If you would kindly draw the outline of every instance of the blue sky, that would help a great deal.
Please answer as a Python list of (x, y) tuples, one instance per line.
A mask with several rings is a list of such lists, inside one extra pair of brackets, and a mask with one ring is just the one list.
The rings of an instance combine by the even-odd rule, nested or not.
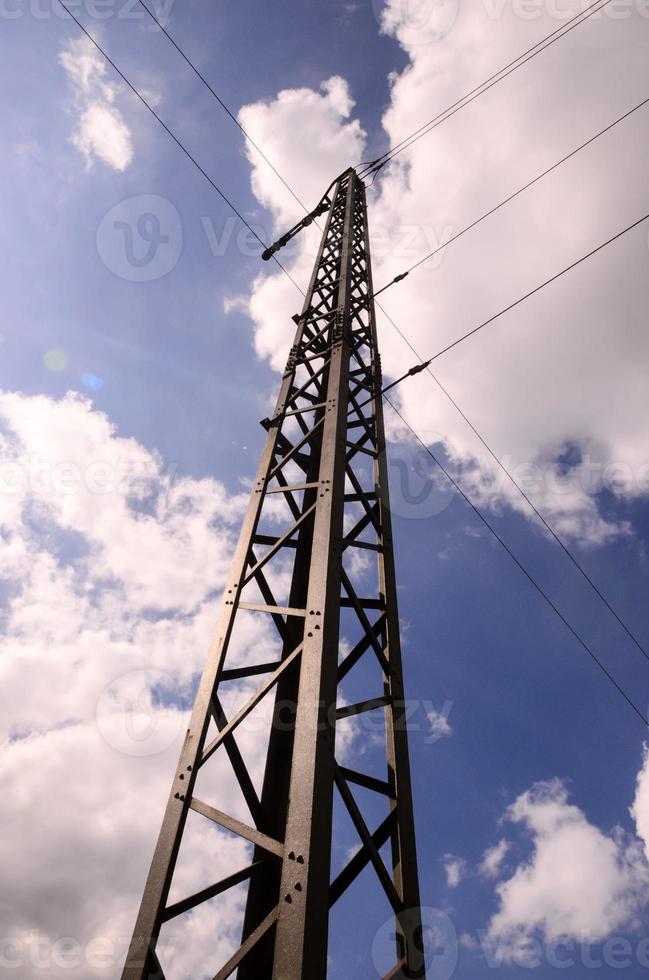
[[(6, 253), (24, 272), (47, 269), (47, 287), (25, 290), (19, 270), (7, 269), (7, 283), (17, 291), (6, 299), (19, 335), (35, 339), (34, 351), (7, 345), (7, 382), (25, 390), (64, 394), (84, 370), (98, 370), (107, 383), (95, 402), (134, 435), (195, 473), (217, 472), (222, 480), (248, 465), (231, 443), (248, 444), (257, 434), (257, 412), (244, 410), (271, 389), (273, 379), (250, 355), (250, 325), (234, 317), (225, 322), (219, 307), (222, 296), (236, 291), (258, 272), (258, 262), (239, 255), (227, 208), (141, 106), (127, 105), (145, 149), (123, 175), (95, 167), (91, 180), (84, 180), (85, 163), (64, 138), (69, 85), (55, 54), (78, 29), (58, 16), (41, 21), (25, 16), (13, 22), (3, 61), (10, 84), (19, 83), (19, 96), (8, 86), (5, 92), (10, 143), (30, 143), (37, 132), (39, 149), (34, 160), (18, 156), (8, 162), (13, 178), (5, 206), (23, 228), (28, 221), (25, 252), (7, 240)], [(203, 64), (220, 64), (218, 89), (233, 108), (268, 96), (279, 87), (311, 86), (353, 64), (354, 94), (376, 128), (387, 93), (386, 75), (394, 63), (394, 44), (379, 35), (372, 15), (322, 16), (317, 5), (283, 5), (272, 25), (273, 39), (260, 43), (269, 26), (256, 5), (238, 6), (225, 18), (211, 16), (203, 4), (185, 5), (175, 31), (191, 57)], [(111, 18), (103, 30), (118, 64), (137, 70), (139, 84), (153, 75), (165, 91), (165, 117), (233, 200), (254, 216), (259, 210), (250, 194), (248, 169), (242, 165), (241, 135), (159, 32), (151, 34), (142, 9), (138, 20)], [(117, 201), (142, 193), (164, 195), (182, 212), (183, 254), (174, 274), (142, 288), (115, 279), (97, 259), (94, 237), (101, 218)], [(42, 349), (69, 347), (70, 371), (53, 378), (33, 367), (42, 361)], [(372, 36), (382, 83), (377, 87), (376, 69), (351, 58), (356, 38)], [(216, 438), (208, 455), (189, 433), (207, 428), (215, 413), (231, 439)], [(318, 36), (317, 50), (297, 58), (289, 40), (297, 21), (305, 37)], [(214, 258), (201, 218), (212, 222), (215, 235), (233, 234), (225, 255)], [(214, 373), (199, 366), (218, 362), (220, 376), (234, 379), (215, 404)], [(26, 57), (40, 65), (38, 72), (22, 70)], [(163, 413), (166, 421), (163, 432), (157, 421)], [(13, 238), (10, 222), (3, 231)], [(170, 391), (177, 404), (168, 405)], [(277, 76), (280, 86), (268, 85)]]
[[(12, 860), (24, 861), (39, 832), (28, 812), (48, 785), (42, 770), (50, 752), (52, 777), (97, 751), (76, 810), (101, 806), (107, 781), (122, 787), (124, 808), (111, 813), (104, 856), (88, 840), (75, 852), (76, 817), (60, 802), (53, 822), (45, 894), (69, 896), (69, 915), (56, 914), (22, 884), (5, 913), (5, 935), (75, 935), (86, 949), (92, 935), (122, 935), (129, 928), (177, 754), (176, 716), (185, 708), (206, 649), (243, 503), (264, 435), (258, 421), (267, 415), (300, 296), (260, 260), (223, 202), (146, 110), (121, 88), (109, 68), (84, 92), (60, 58), (80, 59), (79, 30), (57, 8), (17, 2), (2, 6), (2, 337), (0, 369), (3, 459), (100, 460), (150, 468), (146, 492), (123, 501), (26, 496), (3, 503), (2, 535), (6, 556), (4, 664), (8, 743), (4, 775), (25, 772), (25, 798), (11, 811), (8, 828), (20, 831)], [(447, 913), (460, 939), (457, 977), (491, 977), (480, 934), (541, 939), (592, 933), (597, 957), (612, 936), (632, 944), (632, 980), (648, 972), (636, 959), (649, 899), (643, 725), (461, 499), (435, 489), (433, 506), (409, 502), (395, 464), (391, 468), (407, 695), (417, 701), (410, 741), (423, 906)], [(636, 476), (649, 458), (645, 432), (649, 253), (645, 226), (438, 362), (435, 369), (496, 451), (514, 467), (532, 463), (557, 478), (561, 492), (543, 486), (532, 494), (639, 641), (649, 648), (647, 488), (583, 484), (585, 454), (602, 470), (620, 463)], [(190, 0), (171, 9), (168, 30), (242, 119), (309, 207), (358, 148), (367, 160), (402, 137), (558, 25), (552, 4), (531, 5), (539, 17), (523, 16), (523, 4), (457, 4), (449, 30), (431, 40), (407, 3), (207, 4)], [(376, 242), (378, 285), (411, 263), (398, 232), (412, 233), (412, 259), (463, 225), (648, 94), (649, 20), (642, 4), (627, 4), (618, 16), (587, 23), (426, 139), (370, 195), (370, 226), (389, 233), (387, 248)], [(385, 306), (424, 355), (434, 351), (646, 212), (646, 120), (640, 113), (556, 175), (387, 295)], [(517, 555), (639, 706), (649, 705), (649, 665), (554, 543), (541, 533), (511, 490), (495, 484), (492, 466), (425, 374), (404, 386), (400, 405), (410, 423), (441, 453)], [(247, 156), (241, 134), (140, 9), (99, 22), (85, 11), (81, 18), (260, 234), (268, 241), (300, 213), (265, 167)], [(106, 689), (132, 671), (163, 671), (174, 692), (159, 751), (130, 755), (96, 721)], [(154, 196), (171, 235), (172, 269), (153, 281), (131, 281), (116, 273), (120, 243), (102, 236), (102, 220), (116, 207), (135, 215), (141, 195)], [(372, 943), (386, 914), (367, 875), (332, 918), (339, 937), (331, 950), (331, 977), (378, 977)], [(73, 142), (85, 112), (102, 93), (129, 132), (130, 156), (119, 168)], [(413, 357), (380, 317), (384, 372), (395, 377), (411, 366)], [(422, 457), (387, 410), (392, 451), (412, 472)], [(302, 285), (313, 255), (307, 242), (286, 260)], [(484, 854), (504, 839), (507, 851), (491, 878), (483, 867)], [(593, 896), (591, 847), (609, 858)], [(139, 803), (140, 783), (151, 791), (133, 828), (125, 806)], [(323, 144), (309, 145), (306, 126), (322, 117)], [(508, 961), (497, 971), (517, 980), (531, 969)], [(531, 974), (544, 980), (557, 974), (545, 955)], [(432, 740), (432, 712), (443, 712), (443, 735)], [(104, 901), (117, 924), (109, 927), (96, 910)], [(570, 977), (591, 976), (578, 957)], [(117, 976), (111, 966), (77, 976)], [(48, 708), (45, 684), (62, 693)], [(293, 91), (290, 111), (277, 93)], [(527, 881), (523, 897), (510, 883)]]

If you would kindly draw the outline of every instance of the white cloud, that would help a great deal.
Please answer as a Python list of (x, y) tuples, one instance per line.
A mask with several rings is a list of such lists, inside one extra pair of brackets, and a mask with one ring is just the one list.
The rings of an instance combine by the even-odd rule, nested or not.
[(633, 805), (630, 813), (635, 821), (638, 835), (643, 842), (647, 859), (649, 860), (649, 747), (645, 744), (643, 764), (638, 774), (636, 786), (636, 793)]
[(509, 851), (510, 847), (509, 842), (503, 839), (495, 845), (485, 851), (482, 862), (479, 867), (479, 873), (488, 878), (496, 878), (499, 874), (502, 863)]
[(469, 933), (460, 933), (458, 941), (462, 948), (472, 951), (476, 951), (480, 948), (480, 944), (477, 938)]
[(443, 864), (447, 880), (447, 884), (449, 888), (456, 888), (461, 882), (466, 875), (467, 865), (465, 860), (449, 854), (444, 857)]
[(435, 741), (445, 737), (449, 737), (454, 733), (448, 719), (453, 703), (452, 701), (446, 701), (441, 712), (431, 707), (426, 713), (430, 728), (428, 739), (430, 741)]
[[(320, 92), (305, 88), (281, 90), (275, 99), (243, 106), (239, 113), (239, 120), (285, 180), (309, 208), (314, 207), (333, 178), (353, 162), (359, 162), (363, 148), (365, 135), (358, 120), (349, 118), (354, 105), (347, 82), (339, 76), (333, 76), (322, 83)], [(246, 142), (246, 153), (252, 167), (251, 181), (254, 194), (260, 202), (272, 212), (276, 229), (284, 230), (304, 215), (302, 209), (287, 189), (250, 144)]]
[[(0, 752), (0, 775), (16, 788), (4, 809), (0, 857), (13, 886), (0, 903), (4, 956), (23, 967), (14, 973), (25, 980), (46, 976), (58, 980), (71, 976), (87, 980), (120, 976), (143, 883), (181, 743), (177, 736), (166, 751), (155, 757), (135, 757), (119, 754), (101, 735), (94, 723), (73, 725), (16, 743)], [(177, 944), (174, 930), (163, 933), (161, 960), (177, 967), (169, 974), (194, 980), (202, 979), (206, 948), (217, 964), (226, 960), (236, 944), (232, 929), (242, 905), (241, 893), (225, 895), (217, 910), (207, 907), (184, 923), (184, 941)], [(209, 854), (210, 874), (215, 880), (247, 862), (245, 847), (222, 846), (223, 837), (205, 821), (196, 827), (195, 855), (182, 866), (178, 896), (191, 893), (197, 881), (203, 881), (205, 857)], [(65, 959), (64, 950), (67, 936), (73, 944)], [(180, 952), (190, 946), (190, 961), (184, 960)]]
[(522, 825), (532, 840), (533, 852), (529, 861), (520, 865), (509, 879), (496, 887), (500, 907), (489, 924), (489, 937), (512, 939), (529, 936), (539, 932), (546, 941), (564, 937), (595, 941), (604, 939), (617, 930), (634, 928), (639, 923), (639, 910), (649, 902), (649, 869), (638, 842), (619, 830), (606, 834), (588, 821), (583, 811), (568, 802), (568, 792), (560, 780), (537, 784), (518, 798), (508, 811), (508, 819)]
[[(0, 713), (5, 740), (0, 751), (0, 777), (15, 788), (5, 801), (0, 860), (12, 887), (0, 901), (3, 954), (20, 964), (19, 975), (26, 980), (40, 977), (115, 977), (120, 971), (187, 720), (185, 709), (211, 640), (216, 612), (215, 592), (222, 588), (244, 497), (230, 495), (214, 480), (175, 479), (161, 459), (134, 440), (118, 436), (109, 419), (76, 394), (60, 400), (4, 393), (0, 395), (0, 550), (4, 599), (0, 665)], [(200, 910), (188, 922), (193, 942), (175, 944), (173, 927), (163, 936), (164, 960), (184, 979), (202, 977), (198, 962), (208, 943), (215, 958), (214, 973), (233, 947), (242, 895), (235, 891), (217, 906)], [(175, 889), (179, 897), (246, 862), (244, 845), (221, 846), (223, 837), (202, 818), (194, 825), (192, 846), (180, 865)], [(238, 639), (237, 655), (269, 660), (269, 632), (251, 620)], [(263, 763), (254, 716), (240, 730), (240, 746), (256, 779)], [(225, 792), (232, 801), (231, 785), (216, 773), (201, 793)]]
[(249, 305), (247, 298), (239, 295), (235, 295), (233, 296), (225, 296), (223, 300), (223, 310), (226, 315), (234, 312), (241, 313), (247, 313)]
[(94, 154), (115, 170), (124, 171), (133, 158), (133, 151), (131, 133), (120, 112), (112, 106), (99, 103), (94, 103), (82, 112), (78, 130), (73, 139), (74, 144), (84, 155), (89, 163)]
[[(458, 11), (458, 0), (404, 0), (388, 0), (382, 7), (380, 21), (382, 31), (398, 38), (406, 49), (412, 46), (443, 40), (454, 26)], [(379, 6), (379, 1), (375, 0), (375, 11)]]
[[(620, 502), (647, 496), (649, 436), (643, 423), (649, 341), (643, 321), (649, 295), (647, 235), (640, 229), (444, 357), (434, 366), (442, 381), (561, 534), (594, 545), (631, 532), (625, 518), (601, 509), (599, 493), (607, 487)], [(400, 155), (370, 192), (370, 225), (377, 287), (390, 279), (636, 103), (649, 53), (649, 36), (638, 43), (631, 16), (613, 21), (604, 16), (589, 22)], [(638, 115), (382, 296), (381, 302), (423, 355), (428, 356), (544, 280), (643, 213), (642, 121)], [(558, 24), (541, 4), (534, 22), (517, 16), (511, 5), (501, 5), (495, 15), (484, 5), (387, 0), (382, 27), (396, 37), (410, 58), (406, 69), (394, 75), (383, 123), (392, 146)], [(338, 79), (326, 94), (303, 89), (242, 110), (240, 117), (310, 208), (340, 169), (363, 158), (361, 129), (350, 130), (350, 95)], [(404, 416), (422, 435), (439, 432), (454, 464), (462, 465), (462, 481), (479, 505), (496, 507), (506, 502), (529, 516), (530, 511), (432, 380), (424, 373), (400, 388)], [(292, 338), (291, 316), (301, 305), (294, 289), (282, 276), (257, 279), (250, 302), (257, 353), (282, 370)], [(301, 212), (270, 170), (251, 153), (255, 196), (271, 210), (276, 226), (287, 228)], [(397, 377), (413, 365), (413, 355), (379, 313), (384, 373)], [(299, 283), (306, 284), (314, 252), (302, 239), (295, 253), (279, 253)], [(564, 469), (559, 457), (573, 447), (573, 464)], [(388, 410), (387, 421), (396, 436), (400, 432)], [(562, 109), (548, 114), (548, 104)]]
[[(133, 440), (119, 437), (105, 414), (90, 411), (88, 401), (73, 394), (56, 403), (45, 397), (26, 398), (18, 394), (0, 394), (0, 409), (14, 437), (5, 444), (5, 466), (23, 461), (24, 507), (30, 499), (42, 514), (65, 530), (83, 535), (90, 550), (87, 566), (88, 583), (92, 585), (116, 579), (131, 590), (131, 599), (144, 609), (190, 611), (224, 580), (230, 548), (220, 532), (241, 515), (248, 495), (229, 496), (222, 485), (212, 480), (174, 479), (174, 469)], [(17, 497), (2, 502), (15, 508)]]
[[(438, 362), (433, 368), (500, 455), (525, 478), (523, 464), (536, 464), (546, 477), (528, 482), (529, 492), (562, 534), (596, 544), (628, 531), (628, 524), (600, 512), (596, 495), (608, 478), (604, 468), (620, 463), (629, 473), (629, 487), (614, 489), (620, 499), (645, 494), (648, 488), (631, 481), (649, 457), (649, 440), (637, 423), (645, 338), (641, 323), (647, 296), (632, 280), (647, 261), (646, 236), (642, 232), (521, 307)], [(631, 17), (613, 32), (605, 17), (574, 32), (543, 55), (397, 157), (374, 199), (370, 225), (381, 228), (403, 225), (415, 232), (411, 259), (384, 248), (376, 263), (375, 280), (381, 285), (430, 249), (425, 239), (442, 239), (448, 226), (456, 232), (636, 102), (633, 81), (643, 71), (641, 58), (627, 60)], [(636, 169), (629, 167), (627, 188), (621, 192), (616, 160), (635, 139), (641, 119), (569, 165), (447, 250), (437, 268), (419, 269), (381, 300), (423, 355), (429, 356), (606, 238), (643, 212)], [(393, 145), (558, 24), (540, 10), (532, 31), (507, 5), (490, 20), (483, 5), (461, 6), (455, 21), (451, 3), (402, 4), (401, 0), (388, 0), (385, 22), (408, 53), (412, 63), (394, 81), (384, 124)], [(504, 500), (529, 513), (510, 485), (501, 480), (475, 437), (426, 375), (400, 389), (406, 418), (419, 429), (439, 429), (454, 462), (473, 465), (462, 477), (479, 502), (488, 505)], [(398, 374), (412, 364), (412, 355), (387, 326), (383, 332), (383, 364)], [(555, 460), (567, 445), (578, 445), (583, 458), (566, 474), (560, 472)], [(613, 378), (627, 391), (623, 406), (606, 395)], [(624, 62), (630, 84), (610, 89)], [(544, 107), (561, 104), (563, 114), (548, 116)], [(594, 67), (593, 56), (606, 45), (604, 58)], [(445, 35), (443, 43), (433, 41), (434, 33)], [(623, 340), (615, 323), (624, 322)]]
[[(323, 83), (320, 93), (307, 88), (280, 91), (275, 100), (244, 106), (239, 113), (241, 123), (309, 209), (315, 207), (332, 179), (354, 162), (359, 162), (363, 155), (365, 135), (358, 120), (349, 120), (353, 105), (347, 83), (335, 75)], [(294, 325), (289, 318), (302, 307), (302, 298), (292, 283), (271, 263), (271, 274), (256, 277), (247, 309), (255, 325), (255, 347), (260, 357), (269, 359), (274, 369), (283, 370), (294, 333)], [(246, 143), (246, 152), (252, 166), (251, 182), (255, 197), (271, 212), (273, 227), (267, 232), (267, 240), (271, 242), (279, 231), (285, 231), (304, 215), (303, 210), (255, 150)], [(318, 228), (314, 225), (296, 238), (292, 247), (278, 253), (279, 260), (290, 265), (292, 275), (301, 287), (308, 282), (320, 235)]]
[(70, 40), (59, 54), (59, 62), (65, 70), (72, 85), (74, 102), (79, 115), (78, 126), (71, 141), (84, 156), (89, 166), (95, 156), (117, 171), (124, 171), (132, 161), (134, 155), (132, 133), (122, 114), (115, 104), (119, 88), (106, 80), (106, 65), (101, 55), (88, 38)]
[[(217, 607), (247, 494), (231, 496), (217, 480), (184, 478), (136, 440), (118, 435), (112, 422), (86, 399), (72, 393), (61, 399), (0, 392), (0, 568), (3, 628), (0, 643), (0, 778), (13, 787), (3, 808), (0, 862), (13, 887), (0, 898), (1, 953), (18, 964), (21, 980), (114, 978), (120, 973), (187, 723), (187, 708), (213, 636)], [(168, 976), (191, 980), (213, 976), (236, 946), (245, 892), (239, 887), (163, 930), (159, 954)], [(204, 817), (191, 813), (170, 900), (175, 901), (248, 864), (250, 846), (217, 830)], [(265, 616), (240, 616), (231, 649), (232, 662), (269, 662), (277, 657), (276, 632)], [(244, 820), (250, 819), (229, 766), (216, 754), (200, 774), (196, 795)], [(255, 786), (260, 787), (271, 696), (238, 727), (237, 740)], [(221, 693), (229, 717), (256, 685)], [(356, 734), (351, 726), (341, 725), (337, 745), (342, 760), (347, 760)]]

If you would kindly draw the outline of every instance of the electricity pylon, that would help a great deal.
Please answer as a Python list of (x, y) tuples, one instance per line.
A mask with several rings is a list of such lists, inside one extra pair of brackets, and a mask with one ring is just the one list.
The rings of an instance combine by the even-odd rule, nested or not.
[[(218, 631), (203, 673), (171, 790), (122, 980), (159, 980), (165, 976), (155, 950), (163, 926), (231, 889), (248, 885), (239, 946), (213, 980), (224, 980), (238, 970), (238, 980), (322, 980), (326, 977), (329, 911), (365, 869), (372, 868), (395, 916), (395, 964), (386, 976), (412, 978), (425, 976), (382, 406), (382, 382), (375, 321), (364, 185), (351, 168), (333, 182), (316, 210), (263, 255), (266, 259), (316, 216), (327, 213), (326, 225), (285, 371), (273, 417), (264, 421), (267, 437), (225, 591)], [(248, 864), (191, 896), (169, 904), (170, 887), (191, 812), (223, 831), (219, 851), (246, 841), (251, 852)], [(381, 712), (385, 751), (378, 775), (344, 765), (335, 744), (336, 723), (346, 719), (362, 720), (367, 712)], [(272, 711), (262, 747), (265, 758), (263, 777), (256, 780), (240, 749), (243, 722), (265, 702)], [(333, 801), (336, 792), (358, 838), (358, 848), (332, 880)], [(245, 820), (229, 792), (214, 805), (202, 798), (202, 778), (217, 756), (228, 766), (245, 804)], [(259, 662), (249, 641), (251, 616), (274, 651), (271, 661)], [(349, 704), (340, 687), (355, 686), (365, 696)], [(234, 690), (240, 703), (231, 709)], [(377, 803), (383, 815), (376, 826)]]

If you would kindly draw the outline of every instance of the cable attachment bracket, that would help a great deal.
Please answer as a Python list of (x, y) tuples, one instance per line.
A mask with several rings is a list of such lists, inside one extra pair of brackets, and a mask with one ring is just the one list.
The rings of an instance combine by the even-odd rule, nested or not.
[(262, 260), (267, 261), (271, 259), (275, 253), (284, 247), (303, 229), (311, 225), (314, 220), (329, 210), (331, 203), (328, 196), (320, 202), (316, 208), (307, 215), (274, 243), (263, 251), (262, 256)]
[(427, 361), (420, 364), (416, 365), (408, 371), (404, 377), (414, 376), (426, 370), (431, 362)]
[(388, 160), (385, 160), (379, 163), (378, 163), (371, 168), (365, 176), (368, 177), (372, 174), (374, 175), (370, 184), (370, 188), (374, 183), (379, 173), (387, 164)]
[(261, 256), (264, 261), (267, 261), (273, 257), (277, 251), (284, 247), (304, 228), (308, 227), (317, 218), (331, 209), (333, 200), (333, 196), (332, 192), (334, 188), (342, 178), (346, 176), (353, 168), (349, 168), (332, 181), (316, 208), (309, 213), (273, 244), (265, 249)]

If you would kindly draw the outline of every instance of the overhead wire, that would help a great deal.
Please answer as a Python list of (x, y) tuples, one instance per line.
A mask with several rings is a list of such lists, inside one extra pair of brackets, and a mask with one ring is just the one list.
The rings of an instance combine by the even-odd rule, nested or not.
[(649, 98), (646, 98), (616, 119), (586, 141), (571, 151), (510, 195), (455, 234), (444, 243), (429, 252), (374, 293), (375, 298), (397, 283), (402, 281), (413, 271), (457, 241), (465, 234), (479, 225), (558, 168), (639, 110), (649, 104)]
[[(513, 560), (535, 588), (542, 596), (590, 656), (632, 708), (645, 724), (646, 719), (623, 690), (610, 673), (593, 652), (583, 640), (540, 586), (520, 562), (484, 516), (464, 492), (460, 486), (427, 446), (423, 442), (409, 423), (407, 422), (385, 394), (386, 389), (384, 389), (384, 395), (385, 399), (391, 406), (396, 413), (402, 420), (421, 444), (426, 451), (434, 460), (457, 490), (464, 498), (485, 525), (497, 539)], [(230, 200), (227, 196), (210, 176), (206, 172), (177, 136), (173, 132), (134, 85), (130, 81), (87, 30), (79, 20), (65, 4), (63, 0), (59, 0), (60, 4), (69, 16), (74, 20), (77, 25), (115, 71), (129, 88), (156, 119), (174, 141), (197, 168), (204, 177), (217, 192), (225, 202), (259, 242), (266, 249), (266, 244)], [(594, 589), (599, 597), (634, 642), (649, 660), (649, 657), (636, 639), (595, 584), (561, 541), (545, 519), (539, 512), (533, 503), (514, 479), (508, 472), (500, 460), (496, 456), (470, 420), (468, 418), (457, 403), (443, 387), (437, 378), (430, 371), (429, 364), (436, 358), (464, 339), (476, 332), (488, 323), (493, 321), (494, 317), (482, 324), (447, 348), (437, 354), (422, 366), (417, 366), (417, 370), (427, 369), (436, 382), (445, 393), (465, 420), (480, 439), (501, 468), (505, 471), (516, 487), (555, 539), (572, 560)], [(177, 43), (144, 2), (139, 0), (142, 6), (148, 14), (155, 22), (168, 39), (208, 89), (219, 104), (241, 131), (248, 141), (260, 155), (265, 162), (269, 166), (298, 203), (308, 214), (308, 210), (304, 204), (290, 186), (276, 169), (272, 163), (253, 139), (239, 122), (236, 117), (231, 111), (227, 105), (219, 96), (202, 74), (191, 61)], [(502, 315), (514, 306), (521, 302), (525, 299), (537, 292), (546, 285), (553, 281), (561, 275), (573, 268), (581, 262), (592, 255), (597, 251), (609, 244), (627, 231), (639, 224), (649, 216), (649, 214), (639, 221), (614, 237), (607, 242), (601, 245), (586, 256), (583, 257), (571, 266), (564, 270), (556, 276), (549, 280), (541, 286), (532, 291), (502, 312), (496, 315), (498, 316)], [(582, 149), (600, 135), (607, 131), (642, 105), (646, 104), (648, 100), (637, 106), (624, 116), (617, 120), (606, 129), (574, 151), (543, 174), (536, 178), (523, 188), (518, 191), (507, 200), (502, 202), (497, 208), (493, 209), (491, 213), (499, 208), (522, 192), (534, 183), (550, 172), (575, 153)], [(604, 7), (608, 3), (612, 0), (604, 0), (604, 3), (595, 4), (581, 15), (577, 18), (572, 19), (581, 22)], [(303, 291), (298, 285), (290, 274), (280, 262), (273, 256), (274, 260), (280, 268), (302, 294), (304, 295)], [(380, 304), (377, 304), (400, 334), (416, 355), (419, 356), (405, 336), (399, 329)], [(560, 29), (547, 37), (551, 37), (558, 35), (554, 40), (558, 40), (558, 36), (562, 36), (569, 31), (580, 24), (574, 22), (573, 26), (566, 29)], [(429, 123), (412, 135), (420, 139), (419, 132), (422, 136), (434, 126)], [(523, 55), (507, 66), (497, 75), (501, 75), (503, 71), (515, 64), (519, 67), (531, 58), (527, 57), (521, 64), (516, 64), (520, 59), (526, 57)], [(403, 149), (408, 148), (398, 143), (397, 147), (393, 148), (390, 154), (390, 158)], [(482, 216), (477, 222), (465, 229), (461, 234), (465, 233), (471, 227), (488, 217), (488, 214)], [(463, 100), (459, 101), (463, 104), (451, 107), (454, 111), (458, 111), (464, 104), (469, 104)], [(479, 86), (480, 91), (473, 97), (475, 97), (488, 89)], [(542, 40), (529, 51), (534, 51), (540, 45), (544, 43)], [(412, 136), (401, 142), (411, 144), (409, 141)], [(497, 77), (493, 76), (487, 81), (490, 82)], [(546, 49), (543, 47), (534, 54), (540, 53), (540, 50)], [(432, 256), (428, 255), (423, 261)], [(432, 120), (431, 123), (436, 123), (436, 120)], [(394, 386), (394, 384), (387, 387), (390, 388)], [(385, 163), (389, 162), (386, 158)], [(495, 80), (492, 84), (496, 84)], [(416, 373), (412, 371), (408, 373)], [(510, 69), (515, 71), (515, 68)], [(501, 77), (506, 77), (506, 74)], [(487, 87), (492, 87), (491, 84)], [(473, 95), (473, 92), (468, 94)], [(425, 132), (420, 131), (425, 129)], [(547, 38), (543, 41), (549, 40)], [(550, 46), (546, 44), (545, 47)], [(501, 80), (499, 77), (497, 80)], [(441, 118), (439, 121), (443, 121)]]
[(390, 160), (466, 106), (470, 104), (518, 69), (607, 6), (613, 0), (595, 0), (595, 2), (535, 44), (472, 90), (412, 133), (362, 169), (360, 176), (367, 176), (374, 168), (382, 169)]
[(506, 552), (526, 578), (570, 632), (584, 650), (628, 704), (645, 726), (649, 724), (648, 720), (588, 644), (568, 620), (543, 588), (522, 563), (502, 537), (445, 466), (426, 444), (389, 398), (384, 395), (385, 399), (402, 422), (432, 459), (444, 475)]
[(218, 94), (209, 82), (184, 51), (146, 3), (142, 0), (137, 0), (149, 16), (167, 38), (196, 75), (243, 134), (245, 138), (270, 168), (301, 207), (306, 211), (306, 206), (276, 168), (268, 157), (239, 121), (237, 117)]
[[(555, 541), (564, 552), (633, 643), (643, 656), (649, 661), (649, 653), (628, 626), (576, 557), (541, 512), (528, 494), (516, 479), (458, 403), (447, 388), (432, 371), (429, 366), (426, 371), (447, 399), (451, 403), (476, 436), (497, 465), (510, 481)], [(410, 341), (390, 316), (386, 313), (386, 317), (396, 331), (416, 356), (420, 356)], [(386, 388), (381, 393), (385, 394)]]
[[(77, 17), (62, 0), (57, 0), (60, 5), (132, 92), (154, 117), (171, 138), (194, 165), (227, 205), (263, 247), (267, 249), (267, 245), (229, 198), (202, 166), (156, 111), (150, 103), (127, 77)], [(277, 258), (273, 256), (275, 262), (300, 293), (304, 296), (304, 292), (292, 276)]]
[(382, 392), (387, 392), (398, 385), (407, 378), (426, 369), (433, 362), (506, 314), (598, 253), (649, 219), (649, 212), (635, 221), (596, 247), (517, 299), (501, 310), (444, 347), (428, 359), (415, 366), (403, 375), (384, 388)]
[[(632, 632), (585, 570), (491, 448), (487, 442), (459, 405), (426, 364), (425, 368), (429, 374), (487, 450), (500, 468), (504, 472), (538, 518), (642, 654), (649, 660), (649, 655)], [(307, 214), (306, 206), (231, 111), (226, 104), (143, 0), (138, 1), (238, 128)], [(450, 244), (553, 171), (646, 104), (649, 99), (645, 99), (564, 157), (452, 238), (444, 247)], [(388, 320), (417, 357), (421, 357), (384, 308), (376, 303)], [(434, 250), (399, 277), (398, 281), (433, 255), (438, 250)], [(424, 368), (419, 366), (408, 373), (417, 373)], [(375, 297), (387, 287), (373, 293)]]
[[(310, 210), (282, 175), (276, 168), (265, 153), (251, 135), (241, 124), (236, 116), (175, 39), (168, 31), (143, 0), (138, 1), (150, 17), (157, 25), (202, 83), (215, 99), (219, 105), (240, 130), (245, 139), (257, 152), (300, 206), (307, 216), (311, 216)], [(318, 230), (323, 231), (316, 218), (312, 220)], [(283, 268), (276, 258), (273, 251), (273, 258)], [(304, 297), (304, 291), (299, 289)]]
[[(403, 375), (383, 388), (380, 394), (384, 395), (408, 378), (425, 370), (471, 429), (501, 470), (502, 470), (550, 534), (618, 623), (642, 655), (649, 661), (649, 654), (645, 648), (612, 605), (605, 595), (589, 575), (578, 560), (490, 446), (487, 441), (438, 378), (430, 369), (430, 364), (442, 353), (451, 348), (454, 344), (427, 361), (423, 361), (420, 354), (384, 308), (377, 304), (395, 330), (413, 352), (420, 362)], [(478, 329), (492, 322), (570, 270), (649, 218), (649, 213), (631, 225), (544, 283), (528, 293), (483, 324)], [(472, 334), (475, 330), (465, 335), (464, 339)]]

